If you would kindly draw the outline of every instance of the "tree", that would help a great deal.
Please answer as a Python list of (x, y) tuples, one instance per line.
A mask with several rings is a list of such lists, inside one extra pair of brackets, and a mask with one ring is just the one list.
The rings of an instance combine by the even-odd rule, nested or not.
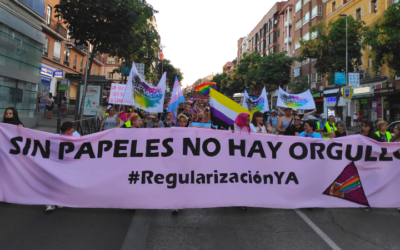
[[(346, 31), (346, 18), (340, 18), (331, 22), (327, 26), (322, 23), (311, 27), (310, 31), (312, 35), (315, 31), (317, 35), (316, 39), (304, 40), (300, 41), (302, 51), (299, 60), (310, 59), (317, 59), (315, 66), (317, 72), (326, 75), (330, 78), (333, 77), (335, 72), (342, 72), (346, 70), (346, 36), (344, 35)], [(362, 40), (364, 34), (366, 30), (365, 23), (361, 21), (354, 20), (351, 14), (348, 18), (348, 68), (349, 72), (355, 71), (356, 65), (362, 65), (362, 50), (364, 47)]]
[(289, 83), (288, 86), (292, 88), (295, 95), (296, 94), (302, 93), (308, 90), (309, 88), (308, 78), (306, 77), (298, 77), (294, 79), (295, 81), (295, 83)]
[[(159, 47), (154, 40), (155, 36), (154, 29), (149, 26), (149, 20), (152, 20), (154, 10), (151, 6), (136, 0), (61, 0), (59, 4), (55, 6), (56, 17), (62, 17), (69, 31), (70, 38), (75, 39), (75, 45), (92, 45), (92, 50), (90, 55), (88, 72), (91, 72), (94, 57), (100, 53), (106, 53), (112, 55), (134, 59), (136, 57), (149, 65), (149, 62), (142, 58), (143, 55), (149, 55), (151, 60), (154, 50)], [(83, 112), (83, 101), (81, 107), (81, 112)]]
[(161, 78), (164, 72), (167, 72), (167, 83), (171, 90), (172, 90), (174, 85), (176, 75), (178, 78), (179, 82), (181, 82), (183, 78), (183, 74), (180, 70), (179, 68), (175, 68), (172, 64), (170, 60), (164, 59), (159, 62), (156, 69), (157, 78), (158, 82)]
[(387, 63), (388, 67), (393, 70), (395, 75), (400, 75), (400, 30), (399, 26), (400, 20), (400, 2), (392, 5), (384, 12), (384, 16), (377, 21), (373, 27), (369, 27), (365, 35), (364, 43), (371, 46), (371, 57), (374, 58), (373, 63), (373, 68), (376, 73), (380, 67)]

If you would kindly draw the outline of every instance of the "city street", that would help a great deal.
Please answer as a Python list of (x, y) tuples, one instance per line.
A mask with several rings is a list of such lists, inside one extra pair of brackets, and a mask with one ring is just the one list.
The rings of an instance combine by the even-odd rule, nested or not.
[(43, 206), (28, 206), (0, 203), (0, 243), (1, 249), (38, 249), (42, 250), (53, 249), (105, 249), (109, 250), (130, 249), (366, 249), (398, 249), (400, 242), (398, 235), (400, 231), (400, 213), (395, 209), (372, 209), (368, 212), (361, 209), (313, 209), (287, 210), (250, 208), (246, 211), (239, 208), (182, 209), (177, 216), (166, 210), (134, 210), (61, 208), (46, 214)]

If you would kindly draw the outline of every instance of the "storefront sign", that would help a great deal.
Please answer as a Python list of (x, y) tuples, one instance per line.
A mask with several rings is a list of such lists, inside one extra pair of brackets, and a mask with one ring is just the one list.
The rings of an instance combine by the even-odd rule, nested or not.
[(55, 70), (54, 73), (54, 77), (58, 78), (62, 78), (63, 76), (63, 71), (59, 70)]
[[(338, 98), (333, 96), (331, 97), (326, 98), (326, 102), (330, 103), (331, 102), (336, 102), (337, 99)], [(339, 98), (339, 101), (341, 101), (341, 98)]]
[(335, 72), (335, 84), (338, 85), (346, 85), (346, 74), (341, 72)]
[(321, 93), (316, 93), (311, 96), (314, 98), (320, 98), (321, 97)]
[(361, 94), (370, 93), (371, 91), (370, 92), (370, 87), (363, 87), (361, 88), (355, 88), (354, 91), (355, 96), (357, 94)]
[(366, 99), (361, 99), (360, 103), (363, 104), (367, 104), (368, 102), (368, 100)]
[(360, 84), (360, 73), (348, 73), (349, 82), (349, 86), (353, 87), (354, 88), (358, 88)]
[[(92, 116), (96, 116), (97, 114), (97, 106), (99, 106), (100, 100), (100, 94), (101, 86), (87, 86), (87, 89), (84, 104), (84, 110), (83, 114), (85, 115)], [(81, 85), (80, 92), (80, 102), (82, 101), (83, 89), (84, 85)], [(79, 109), (81, 104), (79, 102)]]
[(47, 67), (42, 66), (41, 69), (41, 74), (46, 76), (53, 77), (53, 70)]
[(374, 94), (377, 96), (382, 96), (393, 95), (395, 93), (395, 89), (394, 87), (390, 87), (388, 88), (376, 89), (374, 90)]

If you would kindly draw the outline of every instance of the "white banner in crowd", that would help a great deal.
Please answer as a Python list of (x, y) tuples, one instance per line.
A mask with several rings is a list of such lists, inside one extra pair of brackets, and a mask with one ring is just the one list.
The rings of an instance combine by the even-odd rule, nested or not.
[(49, 204), (71, 207), (106, 208), (167, 209), (241, 206), (291, 209), (305, 207), (400, 207), (400, 151), (400, 143), (378, 143), (360, 135), (356, 135), (329, 140), (260, 134), (234, 133), (230, 131), (210, 130), (194, 128), (126, 129), (114, 129), (82, 137), (62, 136), (28, 129), (6, 124), (0, 124), (0, 139), (2, 143), (0, 151), (0, 201), (23, 204)]
[(111, 88), (109, 100), (108, 102), (112, 104), (127, 105), (131, 106), (132, 104), (132, 102), (128, 100), (124, 99), (123, 100), (125, 91), (127, 85), (124, 84), (112, 83)]
[(315, 103), (311, 93), (309, 89), (307, 91), (300, 94), (291, 94), (284, 91), (283, 89), (279, 88), (278, 98), (277, 102), (277, 106), (282, 107), (295, 108), (307, 110), (311, 109), (315, 109)]
[(157, 87), (153, 87), (146, 82), (138, 72), (136, 68), (135, 63), (133, 63), (126, 86), (126, 90), (123, 99), (131, 102), (133, 106), (149, 112), (156, 112), (163, 113), (163, 108), (165, 95), (166, 85), (166, 71), (163, 75)]
[(246, 90), (244, 91), (244, 95), (242, 103), (242, 106), (248, 110), (252, 114), (254, 114), (254, 112), (259, 111), (263, 113), (267, 111), (269, 111), (268, 99), (267, 94), (265, 87), (264, 87), (259, 98), (256, 100), (252, 100), (249, 96)]

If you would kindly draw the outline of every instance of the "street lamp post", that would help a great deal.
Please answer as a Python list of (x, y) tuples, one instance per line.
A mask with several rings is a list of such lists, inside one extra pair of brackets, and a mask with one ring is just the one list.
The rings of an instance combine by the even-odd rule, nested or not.
[(348, 86), (348, 15), (346, 14), (341, 14), (338, 16), (345, 17), (346, 19), (346, 86)]
[(91, 45), (88, 47), (84, 45), (85, 46), (77, 46), (78, 49), (88, 49), (87, 56), (86, 68), (85, 73), (84, 84), (83, 93), (80, 106), (80, 114), (79, 118), (80, 122), (82, 121), (83, 117), (84, 107), (84, 103), (86, 95), (87, 81), (88, 73), (90, 73), (89, 70), (89, 63), (90, 55)]

